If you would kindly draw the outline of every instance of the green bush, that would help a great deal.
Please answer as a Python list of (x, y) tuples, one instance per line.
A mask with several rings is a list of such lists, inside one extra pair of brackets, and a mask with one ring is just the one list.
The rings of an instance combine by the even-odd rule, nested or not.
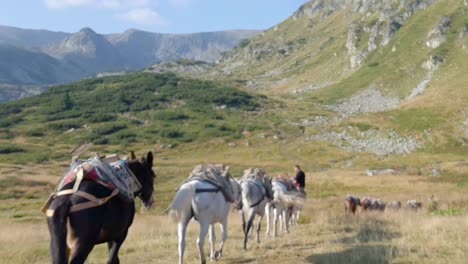
[(160, 132), (160, 135), (165, 138), (171, 138), (169, 139), (179, 138), (183, 136), (183, 132), (180, 131), (176, 129), (165, 129)]
[(167, 110), (169, 111), (162, 111), (155, 114), (154, 117), (155, 120), (163, 120), (167, 121), (176, 120), (184, 120), (189, 119), (189, 116), (179, 111), (173, 111)]
[(77, 120), (71, 120), (58, 122), (50, 123), (48, 124), (48, 128), (54, 130), (58, 131), (62, 131), (67, 130), (72, 128), (76, 128), (83, 127), (81, 126), (85, 123), (84, 121), (80, 119), (75, 119)]
[(107, 123), (109, 124), (104, 124), (97, 127), (93, 128), (93, 133), (97, 134), (98, 135), (107, 135), (118, 132), (119, 131), (127, 128), (128, 127), (124, 124), (123, 124)]
[(0, 154), (5, 154), (20, 153), (25, 152), (25, 150), (21, 148), (16, 146), (6, 145), (1, 146), (0, 144)]
[(41, 137), (45, 135), (45, 133), (43, 129), (31, 129), (33, 130), (29, 130), (24, 133), (25, 136), (34, 137)]
[[(163, 138), (175, 139), (179, 142), (197, 140), (205, 128), (203, 124), (210, 123), (208, 127), (219, 131), (209, 132), (223, 137), (236, 133), (238, 124), (232, 125), (242, 119), (245, 111), (256, 111), (267, 97), (256, 95), (231, 87), (208, 81), (181, 78), (173, 74), (136, 73), (125, 75), (91, 79), (65, 85), (53, 87), (39, 95), (0, 105), (0, 127), (7, 128), (11, 131), (18, 131), (16, 126), (21, 125), (21, 132), (30, 127), (37, 127), (41, 125), (45, 127), (41, 132), (27, 132), (27, 136), (54, 136), (53, 141), (63, 143), (77, 143), (87, 139), (91, 142), (104, 143), (117, 143), (121, 140), (128, 142), (151, 139), (156, 140)], [(75, 133), (64, 136), (52, 132), (63, 132), (71, 128), (80, 128), (85, 124), (90, 124), (93, 129), (92, 133), (85, 132)], [(142, 128), (137, 134), (126, 131), (143, 124), (137, 120), (151, 120), (156, 121), (151, 123), (153, 134)], [(230, 127), (220, 125), (220, 121), (230, 124)], [(116, 120), (126, 119), (125, 124), (120, 124)], [(213, 109), (222, 105), (228, 106), (224, 109)], [(182, 121), (190, 126), (181, 125)], [(185, 63), (198, 63), (196, 62), (181, 62)]]

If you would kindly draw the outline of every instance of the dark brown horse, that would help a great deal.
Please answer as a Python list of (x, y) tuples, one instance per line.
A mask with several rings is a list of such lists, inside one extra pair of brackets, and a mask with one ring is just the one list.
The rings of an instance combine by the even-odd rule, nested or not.
[[(118, 196), (112, 196), (112, 191), (106, 187), (94, 181), (83, 180), (80, 185), (79, 190), (92, 195), (98, 198), (108, 197), (112, 197), (102, 205), (74, 212), (70, 212), (70, 207), (89, 202), (89, 200), (74, 194), (59, 196), (54, 199), (48, 208), (54, 213), (48, 217), (48, 224), (51, 237), (51, 251), (52, 263), (57, 264), (66, 264), (69, 260), (71, 264), (84, 263), (89, 254), (96, 244), (108, 243), (109, 253), (108, 264), (115, 264), (119, 263), (118, 252), (127, 235), (129, 228), (133, 222), (135, 211), (135, 204), (133, 200), (124, 200)], [(132, 152), (132, 159), (128, 163), (129, 168), (133, 173), (141, 184), (142, 188), (135, 195), (141, 199), (146, 207), (150, 207), (153, 202), (153, 187), (155, 175), (152, 169), (153, 163), (153, 155), (150, 151), (145, 159), (137, 160)], [(64, 186), (62, 190), (72, 189), (74, 183), (73, 182)]]
[[(362, 206), (360, 198), (348, 194), (345, 199), (344, 206), (345, 210), (345, 214), (347, 214), (352, 213), (354, 216), (356, 212), (358, 206)], [(364, 205), (365, 207), (365, 204)], [(366, 208), (367, 210), (367, 207)]]

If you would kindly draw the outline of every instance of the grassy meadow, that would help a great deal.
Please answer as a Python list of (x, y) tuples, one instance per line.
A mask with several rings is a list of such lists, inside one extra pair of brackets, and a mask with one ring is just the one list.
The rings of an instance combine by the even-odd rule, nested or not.
[[(277, 142), (270, 138), (262, 139), (251, 138), (249, 146), (228, 147), (224, 142), (212, 142), (208, 144), (195, 144), (173, 149), (155, 149), (156, 159), (154, 168), (158, 176), (155, 184), (156, 196), (156, 205), (151, 211), (138, 214), (120, 254), (122, 263), (177, 263), (177, 239), (176, 226), (163, 212), (175, 194), (174, 190), (187, 175), (195, 164), (210, 162), (222, 162), (230, 165), (234, 176), (240, 176), (243, 169), (254, 166), (266, 168), (270, 175), (286, 172), (292, 173), (292, 165), (297, 162), (304, 166), (307, 176), (308, 202), (303, 212), (300, 225), (292, 227), (289, 234), (282, 233), (276, 238), (264, 239), (265, 221), (262, 227), (262, 244), (250, 241), (248, 250), (243, 252), (241, 224), (237, 211), (230, 214), (229, 235), (221, 263), (458, 263), (466, 263), (468, 247), (464, 241), (468, 233), (468, 179), (466, 175), (468, 163), (459, 156), (452, 161), (438, 163), (438, 168), (443, 174), (439, 177), (428, 177), (431, 167), (412, 168), (408, 163), (400, 168), (396, 175), (367, 176), (364, 171), (375, 164), (396, 163), (396, 158), (377, 161), (369, 157), (351, 157), (346, 153), (338, 153), (326, 146), (301, 146), (300, 141)], [(0, 164), (0, 224), (0, 263), (50, 263), (48, 249), (49, 237), (44, 217), (38, 210), (67, 166), (67, 161), (48, 161), (41, 164), (21, 164), (13, 165), (4, 163)], [(424, 209), (418, 213), (402, 211), (397, 213), (388, 212), (359, 214), (354, 217), (344, 215), (343, 200), (347, 193), (381, 198), (387, 201), (417, 199), (423, 202)], [(197, 222), (192, 222), (189, 229), (185, 263), (198, 263), (198, 254), (195, 245), (198, 227)], [(105, 244), (95, 248), (87, 263), (104, 263), (108, 255)], [(438, 207), (428, 210), (429, 204), (427, 198), (433, 194), (438, 200)], [(347, 169), (345, 162), (351, 158), (358, 164)], [(148, 147), (143, 145), (135, 145), (141, 156)], [(415, 155), (412, 160), (426, 160), (423, 154)], [(329, 161), (332, 156), (341, 160)], [(204, 250), (209, 251), (208, 240)], [(335, 164), (326, 169), (325, 164)]]
[[(0, 263), (49, 263), (49, 238), (45, 218), (39, 210), (68, 166), (74, 149), (83, 144), (92, 144), (81, 156), (86, 157), (96, 152), (103, 154), (117, 153), (122, 156), (134, 149), (140, 156), (151, 150), (155, 153), (155, 206), (151, 211), (138, 214), (120, 253), (121, 263), (177, 263), (177, 227), (164, 213), (175, 194), (175, 188), (187, 177), (194, 166), (203, 163), (223, 163), (230, 166), (232, 174), (237, 178), (248, 167), (263, 167), (272, 176), (282, 173), (293, 174), (292, 166), (299, 163), (306, 171), (308, 200), (299, 226), (292, 227), (289, 234), (281, 233), (278, 238), (264, 239), (265, 221), (262, 230), (262, 244), (250, 243), (247, 252), (242, 249), (242, 233), (238, 212), (231, 212), (228, 238), (221, 263), (245, 264), (258, 263), (467, 263), (468, 255), (468, 112), (468, 59), (458, 37), (468, 23), (468, 9), (461, 0), (437, 1), (426, 10), (415, 12), (387, 45), (371, 52), (360, 68), (350, 69), (346, 43), (350, 23), (363, 28), (377, 22), (377, 16), (348, 15), (348, 10), (338, 11), (323, 19), (291, 18), (255, 38), (244, 42), (231, 53), (232, 57), (201, 78), (213, 78), (217, 82), (191, 79), (170, 74), (141, 73), (92, 79), (55, 87), (40, 95), (0, 105)], [(423, 146), (411, 154), (383, 156), (346, 151), (324, 141), (307, 141), (306, 137), (347, 130), (362, 132), (372, 129), (386, 135), (392, 132), (417, 139)], [(343, 119), (325, 106), (344, 100), (373, 86), (384, 95), (403, 99), (397, 108), (386, 112), (360, 114)], [(344, 215), (343, 201), (347, 194), (380, 198), (386, 202), (416, 199), (423, 203), (423, 210), (416, 213), (408, 211), (358, 214), (354, 217)], [(424, 45), (428, 33), (442, 16), (451, 16), (453, 25), (446, 35), (448, 41), (433, 51)], [(408, 100), (403, 100), (428, 74), (420, 65), (431, 56), (441, 56), (445, 60), (422, 95)], [(188, 234), (185, 263), (199, 263), (195, 244), (198, 227), (193, 221)], [(91, 255), (87, 263), (106, 263), (108, 246), (99, 245)], [(395, 169), (395, 175), (366, 176), (367, 169)], [(313, 120), (317, 115), (329, 121), (319, 126), (301, 126), (301, 119)], [(301, 94), (290, 94), (294, 90), (322, 84), (328, 87)], [(260, 81), (265, 89), (255, 91), (244, 88), (249, 81)], [(367, 31), (361, 31), (359, 49), (365, 48), (369, 37)], [(432, 195), (438, 200), (438, 207), (432, 206), (427, 199)], [(430, 176), (433, 170), (440, 172), (440, 176)], [(204, 251), (210, 251), (208, 240)]]

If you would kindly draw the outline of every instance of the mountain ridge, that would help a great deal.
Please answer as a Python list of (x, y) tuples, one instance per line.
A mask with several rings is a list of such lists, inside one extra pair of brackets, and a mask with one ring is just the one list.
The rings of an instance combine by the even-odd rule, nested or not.
[[(8, 85), (9, 89), (13, 89), (11, 85), (23, 86), (28, 85), (45, 86), (72, 81), (94, 76), (99, 73), (118, 71), (133, 71), (143, 69), (155, 63), (185, 59), (205, 61), (211, 63), (217, 60), (223, 52), (231, 49), (244, 39), (249, 38), (260, 32), (255, 30), (236, 30), (182, 34), (166, 34), (130, 29), (120, 34), (99, 34), (89, 27), (85, 27), (74, 33), (57, 32), (45, 30), (24, 29), (7, 26), (0, 26), (0, 43), (3, 47), (10, 46), (15, 47), (18, 57), (26, 57), (32, 54), (42, 54), (33, 60), (43, 59), (42, 63), (37, 61), (32, 67), (23, 61), (17, 61), (13, 58), (7, 59), (11, 66), (9, 70), (2, 73), (0, 77), (0, 83)], [(39, 78), (36, 74), (31, 74), (40, 70), (34, 66), (41, 65), (45, 68), (49, 64), (55, 65), (50, 70), (51, 74)], [(18, 94), (16, 93), (5, 93), (4, 97), (8, 99), (15, 99), (16, 97), (9, 98), (6, 94)], [(5, 57), (0, 56), (0, 60), (5, 61)], [(47, 73), (48, 69), (44, 69), (42, 73)], [(55, 70), (61, 74), (52, 74)], [(18, 74), (13, 72), (22, 72)]]

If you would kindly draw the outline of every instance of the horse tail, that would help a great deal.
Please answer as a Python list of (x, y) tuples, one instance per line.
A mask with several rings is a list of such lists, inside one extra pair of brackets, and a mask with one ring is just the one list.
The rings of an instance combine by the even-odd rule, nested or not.
[(287, 192), (279, 192), (279, 199), (284, 202), (287, 206), (299, 207), (303, 207), (305, 203), (305, 198), (302, 194), (295, 192), (289, 191), (285, 191)]
[(169, 208), (169, 214), (173, 221), (179, 222), (186, 219), (186, 218), (191, 216), (192, 212), (192, 200), (196, 193), (196, 189), (195, 184), (190, 183), (186, 183), (180, 187), (176, 194), (176, 195)]
[(51, 243), (50, 243), (52, 262), (54, 264), (62, 264), (68, 262), (68, 248), (66, 239), (67, 237), (67, 222), (69, 211), (70, 206), (71, 208), (71, 201), (66, 197), (60, 197), (53, 200), (51, 204), (48, 211), (51, 212), (48, 216), (47, 220), (50, 234), (51, 238)]

